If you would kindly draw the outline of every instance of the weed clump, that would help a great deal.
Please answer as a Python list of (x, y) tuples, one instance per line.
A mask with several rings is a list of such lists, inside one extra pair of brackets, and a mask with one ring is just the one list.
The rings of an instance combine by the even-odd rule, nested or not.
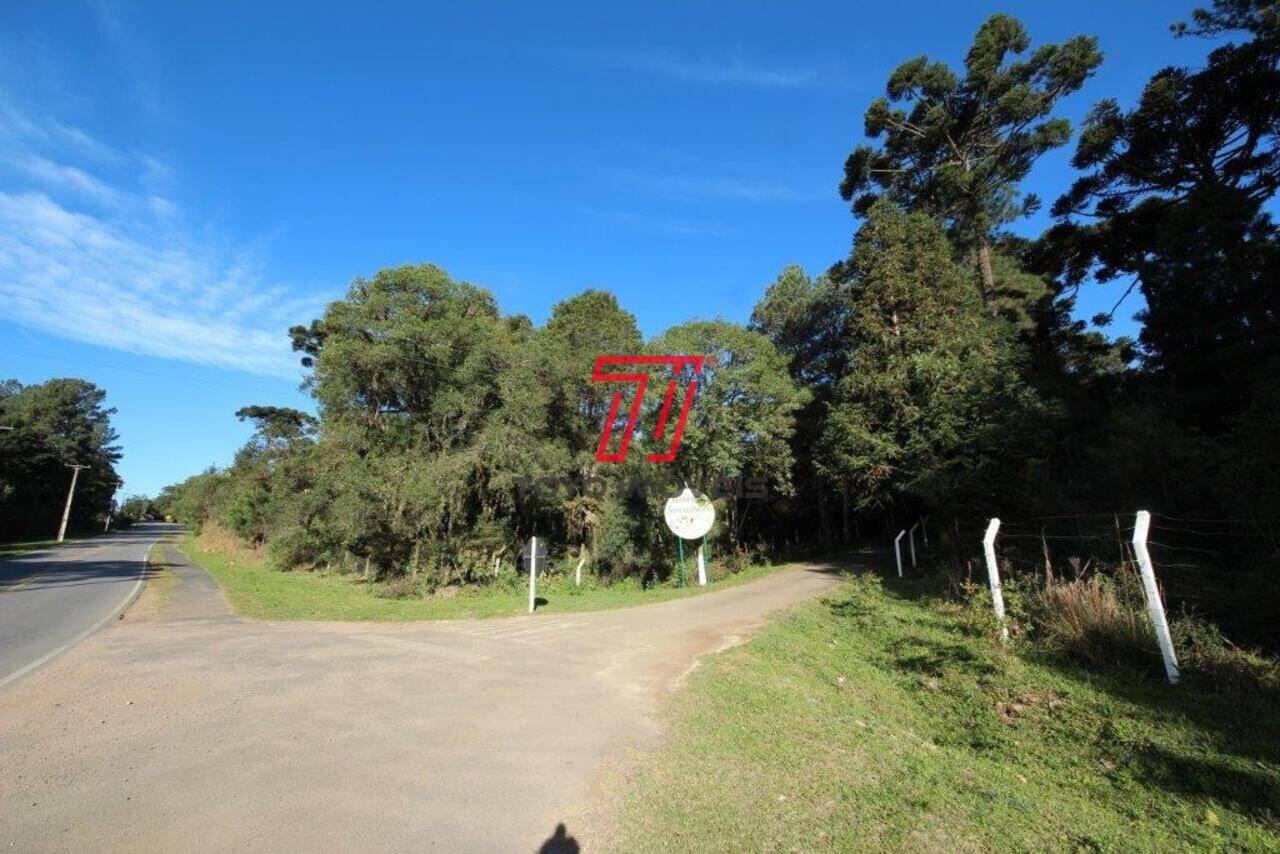
[(1205, 688), (1221, 693), (1236, 695), (1268, 695), (1280, 696), (1280, 665), (1275, 660), (1233, 645), (1216, 625), (1203, 619), (1187, 615), (1174, 619), (1171, 629), (1180, 664), (1187, 678)]
[(1155, 635), (1146, 613), (1126, 596), (1118, 593), (1115, 584), (1105, 577), (1095, 575), (1088, 578), (1046, 584), (1030, 594), (1027, 604), (1034, 642), (1045, 652), (1070, 658), (1087, 665), (1098, 667), (1121, 667), (1145, 671), (1159, 665)]

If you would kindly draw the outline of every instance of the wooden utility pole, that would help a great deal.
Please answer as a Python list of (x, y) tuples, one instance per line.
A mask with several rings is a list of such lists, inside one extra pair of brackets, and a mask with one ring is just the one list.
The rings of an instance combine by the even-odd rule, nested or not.
[(74, 493), (80, 470), (90, 468), (86, 465), (76, 464), (68, 464), (68, 467), (73, 468), (73, 476), (63, 514), (57, 539), (58, 543), (64, 540), (66, 530), (73, 501)]

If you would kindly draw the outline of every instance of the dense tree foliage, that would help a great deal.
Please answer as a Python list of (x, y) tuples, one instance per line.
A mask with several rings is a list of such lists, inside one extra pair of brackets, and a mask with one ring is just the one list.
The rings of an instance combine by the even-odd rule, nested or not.
[[(660, 524), (661, 503), (679, 480), (709, 492), (719, 479), (752, 477), (781, 494), (788, 490), (794, 412), (806, 396), (786, 372), (786, 361), (765, 335), (723, 321), (686, 324), (645, 345), (633, 317), (608, 293), (590, 290), (556, 305), (545, 328), (535, 328), (526, 318), (503, 316), (488, 291), (452, 279), (436, 266), (390, 268), (353, 284), (346, 298), (331, 304), (321, 319), (292, 331), (296, 349), (304, 353), (320, 417), (273, 407), (246, 407), (237, 414), (254, 422), (258, 430), (227, 471), (208, 471), (169, 491), (159, 503), (180, 518), (198, 523), (213, 517), (250, 543), (267, 545), (285, 566), (354, 566), (372, 578), (402, 573), (425, 578), (428, 584), (475, 581), (491, 574), (495, 559), (512, 559), (519, 541), (534, 534), (549, 538), (563, 554), (586, 557), (602, 575), (647, 574), (670, 563), (671, 540)], [(654, 486), (655, 466), (643, 464), (654, 438), (637, 435), (631, 458), (622, 464), (601, 464), (594, 456), (616, 387), (590, 382), (596, 356), (670, 352), (711, 355), (678, 460)], [(733, 524), (723, 535), (736, 546), (744, 524), (737, 489), (718, 497)], [(646, 399), (644, 423), (653, 424), (665, 383), (654, 382)]]
[(152, 499), (144, 495), (130, 495), (122, 502), (112, 520), (112, 526), (116, 528), (128, 527), (138, 522), (153, 521), (160, 520), (162, 516)]
[(88, 466), (79, 473), (68, 530), (75, 533), (102, 527), (119, 480), (114, 467), (120, 456), (110, 418), (116, 410), (104, 407), (106, 392), (80, 379), (54, 379), (38, 385), (24, 386), (13, 380), (0, 383), (0, 426), (13, 428), (0, 432), (0, 541), (51, 538), (57, 534), (72, 478), (71, 464)]
[(871, 207), (847, 266), (849, 300), (855, 306), (843, 344), (852, 368), (838, 382), (819, 444), (819, 472), (856, 497), (859, 509), (908, 503), (953, 513), (993, 508), (1001, 486), (1015, 478), (1022, 462), (1012, 451), (1042, 448), (1042, 414), (1037, 396), (1021, 379), (1016, 341), (1004, 322), (991, 319), (971, 285), (971, 276), (953, 260), (953, 251), (938, 223), (924, 213), (905, 213), (885, 200)]
[[(1204, 69), (1165, 68), (1152, 77), (1135, 108), (1125, 112), (1112, 98), (1099, 102), (1089, 115), (1072, 163), (1085, 173), (1053, 207), (1063, 224), (1047, 237), (1068, 281), (1125, 279), (1146, 298), (1141, 339), (1145, 364), (1174, 393), (1168, 400), (1179, 420), (1220, 433), (1247, 404), (1257, 381), (1274, 372), (1280, 344), (1280, 252), (1276, 226), (1264, 206), (1280, 186), (1280, 36), (1273, 27), (1242, 43), (1231, 42), (1211, 52)], [(1238, 22), (1246, 4), (1232, 3), (1197, 17), (1203, 31), (1221, 32)]]

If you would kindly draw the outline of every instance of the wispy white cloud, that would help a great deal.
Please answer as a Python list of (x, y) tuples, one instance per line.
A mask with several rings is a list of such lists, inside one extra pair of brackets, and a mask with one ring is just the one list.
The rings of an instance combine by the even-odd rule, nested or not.
[(775, 181), (745, 180), (721, 177), (687, 176), (668, 174), (647, 174), (628, 172), (616, 172), (614, 177), (634, 188), (651, 194), (681, 199), (706, 198), (751, 202), (806, 202), (826, 199), (833, 194), (812, 189), (804, 189)]
[(12, 167), (0, 175), (0, 317), (37, 330), (114, 349), (280, 377), (297, 377), (299, 372), (285, 333), (290, 324), (312, 317), (320, 307), (314, 299), (299, 299), (287, 289), (268, 282), (260, 249), (239, 247), (209, 236), (211, 229), (190, 227), (182, 209), (163, 192), (174, 180), (171, 169), (152, 155), (121, 155), (83, 130), (49, 117), (31, 117), (0, 93), (0, 158)]
[(718, 59), (691, 59), (664, 52), (641, 52), (599, 57), (605, 62), (616, 67), (651, 73), (682, 80), (704, 83), (733, 84), (778, 88), (785, 88), (813, 85), (822, 82), (822, 75), (817, 69), (808, 67), (769, 67), (738, 58)]
[(29, 154), (19, 160), (17, 166), (38, 182), (58, 188), (68, 190), (79, 196), (104, 205), (115, 207), (120, 205), (124, 200), (124, 194), (83, 170), (75, 167), (56, 163), (38, 155)]
[(16, 99), (0, 85), (0, 143), (9, 152), (33, 148), (59, 155), (88, 159), (103, 164), (120, 164), (124, 159), (120, 153), (92, 137), (82, 129), (49, 116), (36, 117), (27, 114), (17, 108)]

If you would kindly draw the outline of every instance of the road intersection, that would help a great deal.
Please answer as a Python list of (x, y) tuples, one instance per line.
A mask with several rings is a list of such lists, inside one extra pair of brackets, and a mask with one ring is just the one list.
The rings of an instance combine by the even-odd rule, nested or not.
[[(19, 850), (447, 850), (488, 851), (534, 850), (562, 824), (582, 845), (597, 841), (591, 795), (603, 772), (656, 735), (660, 701), (703, 654), (742, 640), (764, 623), (773, 611), (828, 591), (840, 577), (827, 567), (804, 566), (703, 596), (614, 611), (414, 624), (261, 622), (236, 618), (206, 575), (168, 547), (176, 585), (160, 603), (148, 591), (126, 616), (0, 693), (0, 817), (0, 844)], [(128, 546), (141, 551), (145, 533)]]

